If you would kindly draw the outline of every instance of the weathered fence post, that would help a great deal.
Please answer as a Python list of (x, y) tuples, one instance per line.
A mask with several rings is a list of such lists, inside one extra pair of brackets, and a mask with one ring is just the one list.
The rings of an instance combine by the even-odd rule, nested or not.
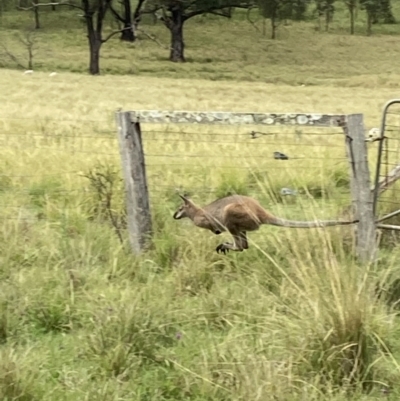
[(144, 156), (142, 142), (140, 125), (138, 121), (132, 121), (130, 112), (117, 111), (116, 115), (116, 119), (122, 167), (124, 178), (126, 195), (127, 221), (130, 245), (134, 253), (140, 253), (144, 248), (148, 239), (151, 234), (151, 218)]
[(346, 151), (350, 166), (350, 182), (353, 205), (353, 210), (355, 218), (359, 220), (357, 228), (357, 255), (362, 262), (370, 262), (375, 258), (377, 245), (376, 240), (376, 230), (373, 206), (373, 196), (370, 185), (370, 175), (368, 163), (367, 145), (365, 139), (363, 118), (363, 114), (352, 114), (347, 116), (341, 125), (345, 133)]

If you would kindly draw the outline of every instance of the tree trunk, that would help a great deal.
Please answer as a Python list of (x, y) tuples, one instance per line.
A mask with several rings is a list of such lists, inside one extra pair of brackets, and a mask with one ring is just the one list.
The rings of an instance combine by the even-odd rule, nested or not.
[(133, 42), (135, 41), (135, 37), (133, 27), (133, 21), (131, 9), (131, 5), (130, 0), (125, 0), (123, 1), (124, 9), (124, 15), (123, 17), (124, 21), (124, 25), (123, 29), (125, 29), (121, 32), (121, 36), (120, 38), (122, 41)]
[(90, 58), (89, 71), (91, 75), (99, 75), (100, 73), (100, 54), (101, 42), (100, 42), (96, 39), (93, 40), (93, 41), (89, 39), (90, 54)]
[(29, 70), (33, 70), (33, 55), (32, 48), (30, 45), (28, 48), (28, 68)]
[(272, 30), (271, 35), (271, 39), (276, 39), (276, 32), (277, 26), (276, 22), (275, 17), (271, 17), (271, 26)]
[(122, 30), (120, 40), (130, 42), (134, 42), (135, 40), (134, 28), (133, 27), (132, 22), (125, 22), (124, 25), (124, 29)]
[(354, 13), (354, 8), (352, 5), (349, 9), (350, 13), (350, 34), (353, 35), (354, 33), (355, 18)]
[(317, 25), (316, 30), (320, 31), (318, 32), (322, 31), (322, 24), (321, 20), (322, 16), (320, 12), (318, 12), (317, 20), (318, 26)]
[(391, 1), (389, 0), (381, 0), (381, 14), (383, 17), (383, 22), (386, 24), (395, 24), (396, 22), (396, 20), (392, 12), (391, 5)]
[(86, 17), (87, 28), (88, 32), (88, 36), (90, 56), (89, 67), (89, 73), (92, 75), (100, 75), (100, 51), (102, 43), (101, 37), (99, 33), (94, 30), (93, 21), (92, 17)]
[[(34, 11), (35, 29), (40, 29), (40, 25), (39, 12), (39, 7), (35, 6), (33, 10)], [(38, 4), (38, 0), (34, 0), (34, 3), (35, 5)]]
[(169, 28), (171, 32), (171, 40), (170, 61), (177, 62), (185, 62), (184, 51), (183, 28), (184, 21), (184, 17), (181, 8), (177, 8), (171, 11), (172, 15), (170, 21)]
[(372, 27), (373, 17), (370, 12), (367, 11), (367, 36), (371, 36), (372, 32)]
[(330, 12), (329, 8), (327, 8), (325, 12), (325, 31), (327, 32), (329, 31), (329, 27), (330, 19), (331, 19)]

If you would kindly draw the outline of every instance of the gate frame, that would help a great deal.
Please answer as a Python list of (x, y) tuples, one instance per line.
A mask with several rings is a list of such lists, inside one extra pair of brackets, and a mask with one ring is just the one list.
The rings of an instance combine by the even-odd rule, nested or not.
[[(384, 106), (382, 112), (382, 118), (380, 128), (380, 137), (374, 140), (379, 140), (377, 163), (375, 173), (375, 180), (373, 190), (373, 202), (374, 216), (376, 216), (377, 203), (380, 193), (387, 189), (389, 186), (394, 184), (400, 177), (400, 161), (397, 165), (384, 179), (380, 181), (380, 176), (384, 143), (387, 138), (385, 135), (386, 125), (386, 120), (389, 108), (394, 104), (400, 104), (400, 98), (396, 98), (388, 101)], [(385, 224), (379, 224), (383, 221), (400, 214), (400, 209), (390, 213), (376, 220), (377, 228), (395, 230), (400, 231), (400, 226)]]

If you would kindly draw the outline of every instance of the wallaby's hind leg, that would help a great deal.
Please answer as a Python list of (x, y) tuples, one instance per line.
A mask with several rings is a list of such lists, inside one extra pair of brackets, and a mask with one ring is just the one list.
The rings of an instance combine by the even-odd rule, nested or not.
[(229, 250), (241, 252), (244, 250), (240, 248), (239, 248), (233, 243), (220, 243), (216, 248), (216, 252), (219, 253), (221, 252), (222, 253), (226, 254)]
[(216, 248), (216, 252), (220, 254), (220, 252), (225, 254), (230, 250), (240, 252), (244, 251), (243, 250), (248, 248), (247, 238), (245, 232), (239, 232), (238, 234), (234, 233), (231, 232), (232, 236), (233, 236), (234, 242), (232, 243), (225, 243), (219, 244)]
[(240, 238), (241, 248), (244, 249), (248, 249), (248, 244), (246, 232), (240, 232), (239, 236)]

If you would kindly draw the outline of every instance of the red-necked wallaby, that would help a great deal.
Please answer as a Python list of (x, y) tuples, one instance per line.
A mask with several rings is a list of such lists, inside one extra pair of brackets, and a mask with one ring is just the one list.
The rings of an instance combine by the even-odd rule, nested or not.
[(197, 227), (207, 229), (218, 235), (227, 230), (233, 237), (233, 243), (223, 243), (217, 246), (216, 251), (225, 253), (230, 250), (235, 251), (242, 251), (248, 248), (247, 231), (257, 231), (262, 224), (267, 224), (284, 227), (301, 228), (311, 228), (353, 224), (359, 220), (347, 221), (330, 220), (326, 221), (292, 221), (279, 218), (269, 213), (262, 207), (258, 201), (250, 197), (241, 195), (232, 195), (224, 197), (202, 207), (197, 206), (194, 202), (187, 197), (180, 195), (184, 202), (173, 215), (174, 219), (190, 218)]

